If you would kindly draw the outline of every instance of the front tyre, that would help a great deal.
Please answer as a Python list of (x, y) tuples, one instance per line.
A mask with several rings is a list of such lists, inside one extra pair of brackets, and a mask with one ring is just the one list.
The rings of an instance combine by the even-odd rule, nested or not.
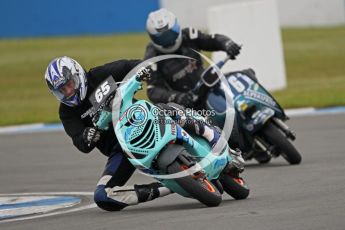
[(266, 141), (275, 146), (281, 151), (281, 155), (291, 164), (300, 164), (302, 158), (300, 154), (293, 145), (277, 127), (270, 122), (269, 121), (264, 129), (263, 128), (262, 134), (265, 138)]
[(261, 153), (257, 153), (254, 157), (254, 159), (260, 163), (261, 164), (266, 164), (270, 162), (271, 160), (271, 156), (269, 155), (265, 152)]
[[(182, 187), (189, 195), (209, 207), (214, 207), (219, 205), (222, 201), (222, 197), (216, 186), (212, 183), (206, 178), (200, 178), (193, 176), (189, 175), (181, 178), (174, 179), (178, 185)], [(168, 167), (168, 173), (172, 174), (180, 172), (186, 169), (185, 166), (175, 161)]]
[(245, 199), (249, 196), (250, 190), (243, 179), (241, 178), (235, 178), (228, 174), (222, 174), (219, 179), (223, 187), (224, 191), (230, 195), (232, 197), (237, 200)]

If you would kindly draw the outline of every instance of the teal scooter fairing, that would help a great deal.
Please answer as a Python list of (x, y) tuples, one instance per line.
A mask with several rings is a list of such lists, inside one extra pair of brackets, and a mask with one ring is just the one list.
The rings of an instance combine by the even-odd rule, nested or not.
[[(227, 144), (223, 145), (220, 152), (213, 152), (208, 142), (198, 136), (194, 136), (189, 134), (182, 128), (170, 117), (163, 115), (160, 108), (145, 100), (134, 100), (134, 94), (140, 89), (142, 89), (142, 84), (139, 75), (135, 75), (119, 87), (116, 94), (113, 105), (113, 115), (103, 108), (99, 110), (100, 114), (96, 127), (103, 130), (108, 128), (112, 116), (115, 133), (122, 148), (127, 154), (130, 162), (137, 168), (143, 172), (149, 174), (162, 183), (171, 190), (185, 197), (190, 197), (183, 187), (176, 183), (176, 178), (188, 176), (187, 172), (192, 175), (201, 171), (209, 181), (217, 181), (223, 171), (233, 159), (229, 153), (229, 148)], [(175, 140), (183, 140), (183, 145), (190, 155), (190, 158), (195, 160), (191, 171), (183, 171), (183, 174), (166, 174), (167, 170), (157, 165), (161, 157), (161, 153), (172, 145), (178, 145)], [(180, 156), (174, 153), (165, 158), (172, 158), (168, 161), (173, 161)], [(173, 162), (164, 163), (168, 165)]]

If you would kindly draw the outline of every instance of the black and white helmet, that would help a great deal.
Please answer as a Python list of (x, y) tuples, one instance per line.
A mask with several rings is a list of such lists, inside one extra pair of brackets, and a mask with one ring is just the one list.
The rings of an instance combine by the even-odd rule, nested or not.
[(182, 35), (180, 26), (175, 15), (171, 12), (165, 9), (161, 9), (150, 13), (147, 20), (146, 27), (148, 33), (154, 46), (163, 53), (172, 53), (176, 51), (181, 45), (182, 41)]

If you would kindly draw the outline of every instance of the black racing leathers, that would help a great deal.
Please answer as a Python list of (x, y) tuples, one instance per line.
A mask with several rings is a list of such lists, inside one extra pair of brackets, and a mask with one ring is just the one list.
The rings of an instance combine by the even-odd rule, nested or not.
[[(169, 59), (158, 62), (156, 66), (156, 70), (152, 73), (151, 78), (148, 83), (147, 93), (150, 100), (156, 103), (160, 102), (165, 103), (170, 102), (174, 102), (174, 95), (175, 95), (181, 92), (187, 92), (192, 89), (200, 78), (200, 76), (203, 71), (203, 65), (202, 60), (199, 54), (192, 50), (193, 49), (199, 52), (200, 50), (209, 51), (224, 51), (226, 42), (231, 40), (227, 37), (219, 34), (211, 35), (205, 34), (200, 31), (193, 28), (186, 28), (182, 30), (182, 36), (183, 38), (181, 46), (174, 54), (184, 55), (196, 59)], [(149, 43), (147, 47), (144, 59), (146, 59), (165, 54), (159, 52), (153, 45), (152, 43)]]
[(60, 103), (59, 113), (60, 119), (66, 132), (72, 139), (75, 146), (82, 152), (87, 153), (91, 151), (95, 147), (99, 149), (104, 155), (109, 156), (114, 145), (116, 145), (118, 142), (112, 127), (111, 127), (106, 131), (101, 133), (101, 137), (95, 146), (88, 146), (88, 143), (85, 143), (83, 139), (83, 132), (86, 127), (93, 127), (92, 118), (93, 114), (90, 114), (91, 103), (89, 101), (89, 97), (97, 87), (101, 83), (110, 76), (112, 76), (116, 82), (123, 80), (127, 73), (141, 62), (138, 60), (120, 60), (90, 69), (86, 74), (87, 76), (87, 94), (81, 105), (74, 107), (70, 107), (62, 103)]

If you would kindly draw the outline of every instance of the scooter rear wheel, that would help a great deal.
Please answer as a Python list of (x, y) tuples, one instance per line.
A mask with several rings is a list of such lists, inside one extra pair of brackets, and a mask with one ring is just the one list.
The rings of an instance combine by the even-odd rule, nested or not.
[(302, 158), (300, 154), (293, 145), (281, 131), (274, 125), (270, 122), (268, 123), (267, 123), (265, 128), (262, 131), (262, 135), (265, 137), (266, 141), (274, 145), (280, 150), (281, 150), (281, 155), (291, 164), (298, 164), (301, 162)]

